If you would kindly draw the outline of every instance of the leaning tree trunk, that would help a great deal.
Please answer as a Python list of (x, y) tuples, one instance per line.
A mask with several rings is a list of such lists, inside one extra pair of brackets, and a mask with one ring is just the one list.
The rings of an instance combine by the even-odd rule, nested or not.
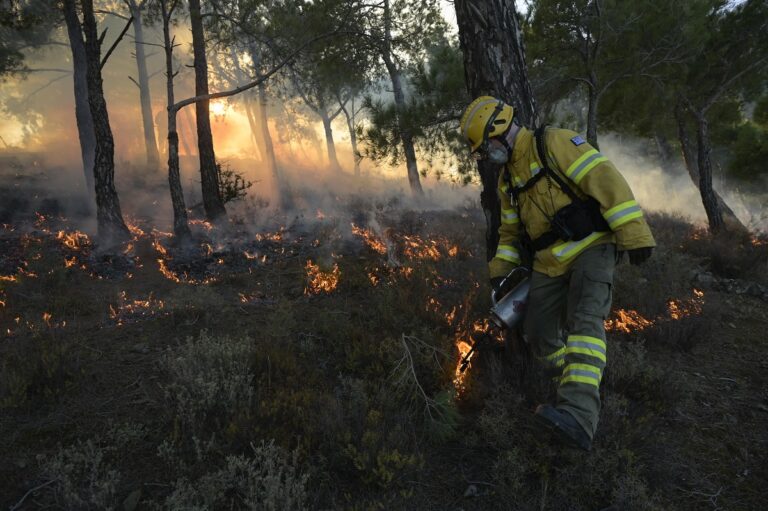
[[(690, 138), (684, 112), (684, 107), (678, 103), (675, 108), (674, 112), (677, 123), (678, 139), (680, 143), (683, 160), (687, 171), (693, 183), (701, 193), (700, 185), (701, 181), (697, 156), (694, 151), (694, 145)], [(746, 231), (746, 228), (733, 211), (719, 194), (713, 188), (712, 191), (716, 199), (719, 209), (726, 219), (726, 224)], [(710, 186), (711, 184), (711, 174), (710, 176)]]
[(174, 217), (174, 235), (181, 240), (188, 239), (191, 235), (188, 223), (188, 219), (180, 176), (179, 147), (179, 137), (177, 129), (177, 110), (172, 107), (175, 103), (173, 57), (173, 40), (170, 35), (171, 14), (168, 10), (165, 0), (161, 0), (161, 5), (163, 24), (164, 47), (166, 64), (167, 112), (168, 136), (168, 179)]
[(340, 167), (337, 156), (333, 136), (332, 121), (326, 112), (324, 106), (321, 106), (320, 114), (324, 129), (326, 144), (327, 154), (330, 168), (335, 172), (340, 172)]
[[(75, 113), (87, 193), (90, 199), (94, 199), (94, 176), (93, 172), (96, 142), (93, 123), (88, 102), (87, 67), (86, 55), (82, 32), (75, 5), (73, 1), (64, 3), (64, 18), (66, 23), (73, 60), (74, 95), (75, 99)], [(92, 204), (88, 204), (89, 211)]]
[[(81, 0), (83, 12), (83, 29), (85, 36), (85, 46), (87, 61), (87, 75), (89, 106), (94, 125), (94, 130), (96, 141), (94, 171), (98, 232), (99, 238), (108, 245), (128, 239), (131, 235), (123, 220), (118, 196), (114, 183), (114, 142), (103, 92), (103, 82), (101, 72), (100, 40), (98, 35), (92, 0)], [(65, 4), (72, 4), (74, 0), (66, 0)]]
[(140, 94), (140, 101), (144, 135), (147, 167), (153, 171), (159, 169), (159, 154), (153, 119), (151, 101), (151, 97), (144, 45), (142, 18), (142, 12), (135, 0), (129, 0), (128, 4), (133, 18), (134, 38), (138, 77), (138, 83)]
[[(216, 162), (210, 120), (209, 99), (195, 102), (202, 192), (204, 209), (208, 219), (214, 221), (226, 216), (226, 212), (219, 189), (219, 177)], [(195, 77), (195, 96), (208, 95), (208, 73), (203, 24), (200, 4), (200, 0), (189, 0), (190, 20), (192, 31)]]
[(711, 143), (709, 133), (708, 124), (704, 112), (697, 112), (695, 115), (697, 124), (698, 163), (699, 175), (699, 189), (706, 214), (708, 218), (709, 228), (712, 233), (717, 233), (724, 229), (724, 225), (723, 216), (716, 196), (712, 186)]
[[(472, 97), (489, 94), (515, 106), (516, 115), (525, 126), (534, 127), (538, 124), (538, 114), (527, 72), (524, 43), (517, 13), (513, 2), (501, 0), (456, 0), (455, 4), (461, 49), (464, 57), (465, 77), (468, 91)], [(498, 239), (498, 229), (500, 225), (500, 208), (497, 192), (498, 167), (481, 163), (479, 169), (482, 184), (481, 203), (486, 219), (486, 252), (489, 260), (495, 255)]]

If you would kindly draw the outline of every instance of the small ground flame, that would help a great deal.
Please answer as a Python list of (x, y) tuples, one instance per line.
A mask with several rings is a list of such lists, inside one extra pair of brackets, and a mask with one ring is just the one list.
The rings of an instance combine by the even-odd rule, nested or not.
[(340, 270), (336, 262), (330, 272), (324, 272), (320, 269), (319, 265), (313, 264), (312, 260), (308, 260), (305, 267), (308, 279), (308, 285), (305, 289), (305, 295), (325, 293), (331, 293), (338, 286), (340, 275)]
[(472, 366), (472, 360), (477, 351), (472, 352), (467, 360), (465, 369), (462, 372), (462, 368), (465, 356), (470, 352), (475, 341), (473, 340), (477, 335), (488, 331), (488, 323), (486, 319), (476, 321), (467, 329), (459, 330), (456, 337), (455, 344), (458, 354), (458, 359), (455, 367), (453, 384), (458, 395), (462, 395), (466, 390), (467, 380), (469, 372)]
[(364, 242), (369, 248), (378, 253), (383, 255), (387, 253), (387, 246), (371, 231), (357, 226), (356, 224), (352, 223), (351, 225), (352, 233), (362, 238)]
[(610, 331), (628, 333), (641, 331), (653, 325), (655, 322), (644, 317), (638, 312), (633, 310), (620, 309), (614, 312), (614, 317), (605, 321), (605, 330)]

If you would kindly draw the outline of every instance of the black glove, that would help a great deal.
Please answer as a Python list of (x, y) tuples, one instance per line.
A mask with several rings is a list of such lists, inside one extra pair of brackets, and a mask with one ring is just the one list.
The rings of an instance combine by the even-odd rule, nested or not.
[(629, 255), (629, 260), (632, 265), (639, 265), (643, 263), (647, 260), (652, 256), (653, 247), (641, 247), (643, 248), (632, 249), (627, 251)]

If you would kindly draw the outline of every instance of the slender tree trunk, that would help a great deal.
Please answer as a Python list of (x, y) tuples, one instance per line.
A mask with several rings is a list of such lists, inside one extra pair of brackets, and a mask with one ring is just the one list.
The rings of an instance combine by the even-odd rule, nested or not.
[(175, 73), (173, 67), (173, 41), (170, 35), (170, 26), (172, 13), (168, 12), (167, 0), (160, 0), (163, 22), (164, 49), (165, 53), (166, 69), (167, 109), (168, 137), (168, 179), (174, 217), (174, 235), (180, 239), (186, 239), (191, 236), (182, 185), (180, 179), (179, 144), (179, 137), (177, 129), (177, 110), (172, 108), (175, 102), (174, 84), (173, 84)]
[(391, 30), (391, 16), (389, 0), (384, 0), (385, 29), (384, 40), (384, 47), (381, 55), (389, 74), (392, 85), (395, 104), (396, 122), (404, 152), (409, 183), (412, 193), (417, 196), (423, 196), (423, 191), (420, 181), (412, 133), (405, 123), (403, 116), (406, 109), (405, 99), (399, 66), (395, 63), (391, 50), (392, 35)]
[[(108, 116), (107, 106), (104, 98), (101, 65), (100, 43), (93, 7), (93, 0), (81, 0), (83, 12), (83, 28), (85, 36), (85, 46), (87, 61), (87, 74), (89, 106), (94, 125), (96, 142), (94, 166), (94, 174), (97, 209), (97, 218), (99, 238), (108, 245), (128, 239), (131, 235), (123, 220), (118, 196), (114, 183), (114, 142)], [(73, 4), (74, 0), (65, 0), (65, 4)]]
[[(678, 135), (684, 164), (691, 180), (701, 194), (701, 176), (699, 170), (699, 163), (695, 148), (689, 134), (685, 114), (685, 109), (679, 102), (675, 108), (674, 112), (677, 123)], [(727, 219), (727, 224), (741, 229), (746, 230), (746, 228), (720, 195), (713, 189), (711, 190), (715, 197), (720, 211)], [(711, 187), (711, 175), (710, 177), (710, 189)]]
[(343, 113), (344, 113), (350, 137), (350, 141), (352, 149), (354, 161), (354, 177), (360, 177), (360, 155), (357, 146), (357, 135), (355, 127), (355, 99), (354, 95), (350, 99), (351, 108), (349, 111), (345, 105), (341, 105)]
[(189, 109), (184, 108), (180, 111), (183, 121), (184, 128), (177, 126), (177, 131), (186, 131), (191, 142), (189, 144), (184, 137), (180, 137), (180, 143), (181, 147), (184, 151), (185, 155), (190, 156), (194, 155), (193, 147), (197, 145), (197, 135), (193, 120)]
[(129, 0), (130, 12), (134, 19), (133, 24), (134, 32), (135, 54), (137, 65), (139, 92), (145, 144), (146, 162), (148, 168), (153, 170), (160, 169), (160, 160), (153, 119), (151, 96), (144, 44), (142, 14), (141, 10), (135, 0)]
[(325, 111), (324, 107), (321, 107), (320, 115), (322, 120), (325, 135), (327, 154), (330, 168), (335, 172), (340, 172), (341, 169), (337, 157), (333, 136), (332, 121)]
[[(74, 1), (64, 3), (64, 13), (73, 61), (74, 92), (75, 104), (75, 113), (87, 194), (92, 201), (95, 197), (94, 180), (94, 163), (96, 142), (93, 123), (88, 102), (87, 67), (86, 55), (81, 26)], [(88, 209), (91, 210), (91, 203), (88, 203)]]
[[(281, 171), (278, 164), (270, 131), (268, 121), (268, 98), (266, 88), (266, 84), (263, 82), (257, 86), (258, 94), (258, 116), (261, 139), (264, 150), (264, 159), (268, 166), (272, 174), (277, 189), (279, 205), (285, 209), (289, 209), (293, 207), (292, 193), (288, 181)], [(254, 44), (250, 48), (251, 59), (253, 63), (255, 76), (259, 76), (261, 63), (259, 51)]]
[[(226, 212), (219, 189), (219, 178), (215, 155), (210, 121), (209, 100), (203, 100), (195, 103), (202, 192), (204, 209), (209, 220), (214, 221), (226, 216)], [(190, 20), (192, 31), (195, 77), (195, 96), (208, 95), (208, 71), (203, 24), (200, 4), (200, 0), (189, 0)]]
[[(459, 31), (460, 46), (464, 57), (465, 78), (468, 92), (473, 97), (489, 94), (515, 106), (516, 115), (525, 126), (534, 127), (538, 124), (538, 112), (528, 77), (523, 37), (514, 2), (499, 0), (454, 0)], [(480, 198), (486, 221), (486, 255), (489, 260), (495, 255), (498, 239), (498, 229), (500, 225), (500, 208), (497, 193), (498, 167), (481, 163), (478, 167), (483, 187)]]
[(390, 55), (387, 54), (384, 58), (385, 63), (388, 70), (393, 88), (398, 129), (406, 162), (408, 180), (412, 193), (418, 197), (424, 194), (420, 181), (412, 132), (405, 125), (403, 118), (403, 113), (406, 107), (400, 72)]
[(709, 133), (708, 123), (704, 112), (697, 112), (695, 115), (697, 124), (698, 163), (699, 173), (699, 189), (704, 207), (708, 218), (710, 232), (717, 233), (725, 228), (723, 217), (717, 198), (712, 186), (711, 143)]

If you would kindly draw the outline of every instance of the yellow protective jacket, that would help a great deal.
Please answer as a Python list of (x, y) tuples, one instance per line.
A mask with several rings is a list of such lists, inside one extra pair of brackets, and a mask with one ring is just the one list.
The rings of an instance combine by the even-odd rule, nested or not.
[[(601, 212), (612, 232), (594, 232), (582, 240), (567, 242), (560, 240), (534, 254), (533, 270), (555, 277), (566, 273), (576, 256), (589, 247), (610, 242), (616, 243), (618, 251), (655, 246), (655, 241), (628, 184), (610, 161), (572, 130), (550, 128), (545, 131), (544, 144), (550, 168), (581, 198), (592, 197), (599, 202)], [(491, 278), (503, 276), (521, 262), (523, 228), (533, 241), (551, 229), (549, 220), (557, 211), (572, 201), (554, 180), (543, 177), (531, 188), (520, 194), (517, 204), (511, 203), (503, 168), (498, 182), (501, 207), (500, 239), (496, 254), (489, 264)], [(543, 168), (539, 159), (533, 132), (522, 127), (516, 137), (512, 156), (506, 166), (513, 186), (520, 187)]]

